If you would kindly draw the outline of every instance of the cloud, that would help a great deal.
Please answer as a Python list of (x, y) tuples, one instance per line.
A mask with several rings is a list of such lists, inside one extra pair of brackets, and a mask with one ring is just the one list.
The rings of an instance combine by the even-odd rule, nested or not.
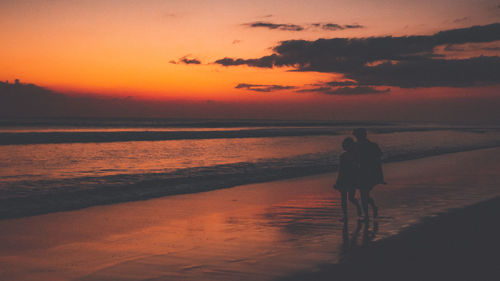
[(325, 24), (321, 25), (322, 28), (328, 30), (335, 30), (344, 29), (343, 27), (337, 24), (331, 23), (327, 23), (329, 24)]
[(500, 47), (483, 47), (482, 50), (491, 51), (500, 51)]
[(449, 45), (451, 49), (454, 44), (494, 42), (500, 40), (500, 22), (494, 24), (442, 31), (431, 35), (419, 35), (395, 37), (391, 36), (362, 38), (343, 38), (319, 39), (314, 41), (302, 40), (293, 40), (283, 41), (273, 48), (273, 54), (259, 58), (248, 59), (236, 58), (225, 58), (214, 62), (223, 66), (242, 65), (270, 68), (275, 67), (291, 67), (298, 71), (310, 71), (343, 74), (346, 79), (356, 81), (359, 86), (377, 86), (381, 85), (413, 88), (422, 87), (448, 86), (455, 87), (500, 84), (500, 56), (490, 56), (472, 57), (464, 59), (445, 59), (444, 55), (434, 53), (437, 46)]
[(446, 51), (451, 51), (458, 52), (465, 51), (466, 49), (466, 48), (451, 44), (447, 45), (446, 46), (444, 49)]
[(389, 88), (381, 90), (368, 86), (343, 87), (338, 87), (334, 88), (332, 87), (325, 86), (321, 87), (307, 89), (301, 89), (296, 91), (301, 93), (308, 92), (316, 92), (325, 94), (330, 95), (343, 95), (350, 96), (357, 95), (376, 94), (387, 93), (391, 90)]
[(293, 24), (279, 24), (268, 22), (256, 21), (258, 22), (246, 23), (243, 25), (254, 28), (265, 28), (273, 30), (294, 31), (303, 31), (307, 28), (312, 27), (316, 28), (320, 28), (324, 30), (334, 31), (338, 30), (353, 29), (364, 28), (364, 26), (357, 24), (344, 25), (340, 25), (335, 23), (314, 23), (305, 26), (301, 25)]
[(489, 85), (500, 84), (500, 57), (490, 57), (482, 56), (473, 58), (448, 60), (444, 59), (429, 59), (425, 58), (402, 61), (396, 64), (386, 63), (371, 67), (365, 67), (353, 73), (348, 73), (346, 76), (357, 81), (361, 85), (376, 85), (395, 86), (405, 88), (430, 87), (437, 87), (441, 86), (456, 87), (484, 86)]
[(232, 44), (238, 44), (242, 42), (241, 40), (236, 39), (234, 40), (233, 40)]
[(174, 64), (193, 64), (197, 65), (201, 64), (201, 62), (200, 60), (195, 58), (191, 59), (187, 58), (187, 56), (184, 56), (176, 61), (172, 60), (168, 62)]
[(246, 65), (254, 67), (270, 68), (273, 67), (273, 64), (277, 56), (278, 55), (270, 55), (272, 56), (268, 56), (262, 57), (258, 59), (239, 59), (225, 58), (215, 61), (216, 64), (219, 64), (225, 66), (231, 66)]
[(304, 30), (304, 27), (294, 24), (277, 24), (269, 22), (268, 22), (256, 21), (258, 22), (247, 23), (243, 25), (254, 28), (265, 28), (274, 30), (275, 29), (286, 31), (300, 31)]
[(331, 23), (321, 24), (315, 23), (317, 24), (313, 24), (313, 26), (318, 27), (320, 27), (325, 30), (332, 30), (330, 31), (349, 29), (353, 29), (364, 28), (364, 26), (358, 24), (346, 25), (340, 25), (335, 23)]
[[(498, 51), (500, 51), (500, 41), (493, 41), (495, 42), (483, 43), (475, 43), (455, 44), (445, 45), (443, 49), (444, 53), (439, 51), (438, 49), (437, 53), (448, 54), (445, 52), (462, 52), (462, 54), (471, 53), (478, 53), (484, 55), (485, 55), (483, 51), (493, 52)], [(462, 58), (464, 57), (463, 55)]]
[(273, 85), (268, 85), (252, 84), (240, 83), (234, 88), (239, 89), (246, 89), (251, 91), (260, 92), (269, 92), (283, 90), (287, 90), (296, 89), (296, 87), (294, 86)]
[(344, 25), (344, 28), (347, 29), (351, 29), (364, 28), (364, 26), (357, 24), (354, 24), (350, 25)]
[(470, 19), (469, 17), (462, 17), (464, 18), (459, 18), (454, 20), (453, 22), (455, 23), (459, 23), (467, 21), (471, 20)]
[(181, 60), (183, 63), (188, 64), (201, 64), (201, 61), (197, 59), (189, 59), (185, 58)]
[(333, 87), (338, 86), (352, 86), (357, 85), (357, 82), (353, 81), (333, 81), (331, 82), (327, 82), (326, 84)]

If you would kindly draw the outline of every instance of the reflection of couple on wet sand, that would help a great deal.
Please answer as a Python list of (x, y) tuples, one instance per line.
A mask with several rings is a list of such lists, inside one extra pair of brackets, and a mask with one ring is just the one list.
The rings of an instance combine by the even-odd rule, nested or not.
[[(342, 239), (343, 237), (343, 242), (340, 255), (342, 260), (354, 251), (361, 246), (361, 247), (365, 247), (371, 244), (377, 234), (378, 230), (378, 223), (375, 221), (372, 228), (370, 230), (369, 221), (367, 220), (364, 221), (358, 220), (356, 228), (351, 237), (349, 237), (349, 227), (346, 219), (343, 226), (343, 232)], [(361, 245), (358, 244), (359, 236), (359, 235), (363, 226), (363, 233), (362, 238)]]
[[(347, 198), (357, 207), (358, 217), (364, 215), (364, 220), (368, 220), (369, 216), (368, 209), (370, 204), (373, 210), (373, 216), (377, 218), (378, 210), (373, 199), (370, 195), (371, 190), (376, 184), (384, 183), (384, 179), (382, 171), (381, 160), (382, 153), (378, 145), (368, 140), (366, 130), (362, 128), (353, 130), (353, 134), (356, 138), (356, 143), (352, 138), (348, 137), (343, 141), (342, 146), (345, 151), (340, 155), (338, 178), (334, 186), (341, 194), (341, 201), (343, 213), (343, 221), (347, 220)], [(355, 195), (357, 188), (360, 192), (363, 213), (362, 214), (360, 205)]]

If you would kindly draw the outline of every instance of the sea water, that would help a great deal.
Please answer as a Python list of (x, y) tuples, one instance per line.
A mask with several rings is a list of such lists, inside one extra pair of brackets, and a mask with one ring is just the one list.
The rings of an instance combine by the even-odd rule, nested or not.
[(258, 121), (183, 120), (71, 119), (48, 119), (44, 120), (8, 120), (0, 123), (0, 218), (17, 217), (70, 209), (177, 194), (199, 192), (245, 184), (330, 172), (336, 169), (343, 139), (349, 136), (354, 127), (364, 127), (368, 129), (370, 139), (378, 143), (383, 151), (385, 161), (402, 160), (481, 148), (500, 146), (500, 127), (471, 125), (399, 123)]

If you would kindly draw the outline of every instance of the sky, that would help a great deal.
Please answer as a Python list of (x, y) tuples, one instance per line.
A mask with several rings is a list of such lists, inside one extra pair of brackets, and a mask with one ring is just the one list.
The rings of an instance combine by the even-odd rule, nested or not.
[[(309, 119), (463, 119), (468, 118), (482, 120), (500, 119), (500, 114), (491, 105), (500, 105), (500, 0), (356, 0), (260, 1), (218, 0), (206, 1), (114, 0), (0, 0), (0, 80), (19, 80), (72, 96), (87, 95), (100, 99), (125, 98), (132, 99), (142, 106), (157, 101), (184, 108), (183, 117)], [(160, 109), (158, 115), (175, 117), (172, 111), (162, 114)], [(19, 107), (18, 113), (27, 109)]]

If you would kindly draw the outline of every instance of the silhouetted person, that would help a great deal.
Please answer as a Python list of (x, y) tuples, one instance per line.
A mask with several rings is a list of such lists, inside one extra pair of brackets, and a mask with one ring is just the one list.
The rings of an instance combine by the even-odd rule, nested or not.
[(382, 171), (382, 164), (381, 159), (382, 153), (378, 145), (368, 140), (366, 130), (362, 128), (354, 129), (352, 134), (356, 137), (357, 141), (355, 148), (355, 153), (357, 161), (359, 165), (358, 175), (359, 179), (359, 185), (358, 187), (360, 191), (362, 204), (365, 217), (365, 221), (369, 219), (368, 206), (371, 205), (373, 209), (373, 216), (377, 218), (378, 210), (373, 199), (370, 195), (371, 190), (376, 184), (385, 183)]
[(334, 186), (341, 194), (341, 203), (343, 214), (343, 221), (347, 221), (347, 197), (357, 208), (358, 216), (361, 216), (361, 208), (359, 203), (355, 196), (356, 189), (358, 185), (359, 171), (357, 160), (356, 161), (355, 146), (356, 144), (352, 138), (348, 137), (343, 141), (342, 145), (344, 152), (340, 155), (339, 166), (339, 170), (337, 180)]

